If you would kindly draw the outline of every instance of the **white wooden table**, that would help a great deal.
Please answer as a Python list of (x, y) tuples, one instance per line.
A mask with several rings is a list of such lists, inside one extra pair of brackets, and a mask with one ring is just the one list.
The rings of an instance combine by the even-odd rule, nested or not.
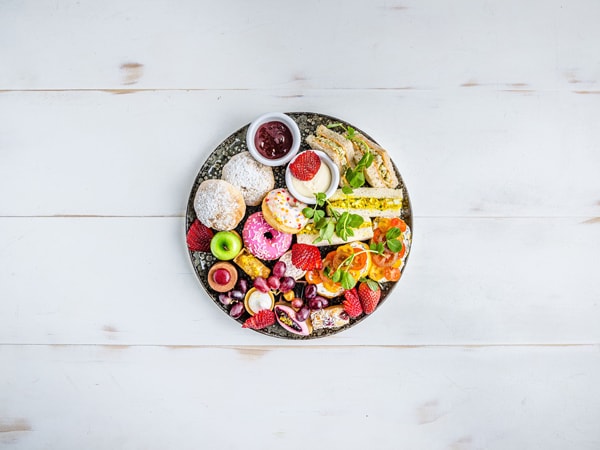
[[(600, 1), (498, 0), (255, 1), (28, 1), (0, 0), (0, 449), (307, 449), (599, 449), (600, 440)], [(392, 297), (368, 321), (330, 338), (299, 343), (273, 339), (241, 328), (218, 309), (202, 290), (189, 263), (183, 232), (185, 203), (196, 172), (212, 149), (229, 134), (266, 111), (313, 111), (338, 116), (361, 127), (389, 149), (408, 187), (415, 215), (414, 245), (407, 269)]]

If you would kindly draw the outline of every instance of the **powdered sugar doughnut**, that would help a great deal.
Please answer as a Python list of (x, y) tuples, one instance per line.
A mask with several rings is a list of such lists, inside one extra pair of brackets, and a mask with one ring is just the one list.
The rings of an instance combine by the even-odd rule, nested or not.
[(273, 260), (282, 256), (290, 247), (292, 240), (292, 235), (276, 230), (267, 223), (261, 212), (256, 212), (248, 217), (244, 225), (243, 232), (243, 239), (245, 247), (257, 258), (265, 260)]
[(194, 202), (194, 207), (198, 220), (207, 227), (220, 231), (235, 229), (245, 215), (246, 207), (243, 197), (239, 190), (234, 186), (223, 180), (205, 180), (200, 184), (195, 195)]
[(242, 194), (246, 205), (253, 206), (259, 205), (267, 193), (274, 188), (275, 182), (272, 168), (257, 162), (247, 150), (232, 157), (224, 166), (222, 172), (222, 179), (227, 181), (238, 188)]
[(262, 202), (262, 211), (267, 222), (274, 228), (285, 233), (296, 234), (307, 225), (308, 219), (303, 215), (302, 210), (308, 206), (308, 205), (298, 200), (291, 195), (287, 189), (281, 188), (270, 191)]

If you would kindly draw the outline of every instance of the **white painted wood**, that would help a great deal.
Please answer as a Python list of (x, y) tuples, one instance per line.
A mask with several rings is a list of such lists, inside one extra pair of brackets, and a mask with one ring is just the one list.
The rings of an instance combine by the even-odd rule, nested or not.
[[(0, 448), (34, 449), (295, 448), (399, 449), (599, 449), (600, 283), (597, 273), (600, 225), (599, 81), (600, 3), (594, 0), (472, 1), (401, 0), (292, 2), (83, 0), (0, 1)], [(390, 300), (359, 326), (328, 339), (300, 343), (273, 339), (240, 328), (206, 297), (190, 269), (183, 234), (183, 214), (192, 180), (207, 155), (222, 139), (263, 112), (274, 111), (322, 111), (361, 126), (389, 149), (409, 188), (415, 212), (415, 244), (405, 275)]]
[(344, 118), (367, 131), (389, 149), (407, 184), (417, 216), (588, 216), (600, 216), (600, 178), (597, 174), (600, 164), (598, 115), (600, 96), (550, 92), (520, 93), (460, 88), (446, 93), (417, 91), (305, 91), (303, 97), (283, 98), (274, 92), (159, 92), (118, 95), (102, 92), (0, 93), (0, 192), (7, 192), (0, 203), (0, 215), (47, 215), (80, 214), (103, 215), (183, 215), (193, 180), (206, 157), (224, 138), (267, 110), (316, 111)]
[(229, 88), (274, 89), (291, 87), (330, 88), (397, 88), (410, 87), (433, 89), (478, 84), (506, 88), (559, 89), (598, 89), (598, 72), (594, 65), (600, 33), (597, 26), (600, 4), (596, 1), (577, 0), (566, 2), (554, 0), (476, 2), (469, 0), (447, 2), (408, 0), (347, 1), (343, 2), (312, 0), (282, 4), (273, 0), (246, 2), (233, 0), (188, 2), (111, 0), (100, 3), (87, 0), (33, 1), (2, 1), (0, 22), (0, 89), (149, 88)]
[[(0, 304), (0, 343), (65, 344), (73, 343), (206, 345), (211, 344), (243, 345), (248, 344), (284, 345), (288, 343), (242, 329), (216, 306), (204, 292), (192, 271), (185, 246), (183, 218), (83, 218), (11, 219), (0, 219), (0, 283), (3, 300)], [(466, 344), (600, 343), (599, 277), (595, 276), (597, 256), (600, 252), (600, 223), (584, 223), (578, 219), (421, 219), (416, 223), (415, 242), (404, 276), (390, 298), (374, 315), (355, 327), (324, 341), (340, 345), (377, 344), (385, 345)], [(309, 344), (322, 344), (324, 340), (320, 339)]]
[(255, 449), (358, 448), (447, 450), (563, 449), (596, 450), (600, 445), (597, 423), (600, 412), (600, 347), (421, 348), (417, 349), (371, 347), (337, 348), (219, 347), (176, 349), (161, 347), (114, 348), (102, 346), (1, 346), (0, 352), (5, 369), (0, 372), (0, 446), (13, 449), (145, 449), (250, 448)]

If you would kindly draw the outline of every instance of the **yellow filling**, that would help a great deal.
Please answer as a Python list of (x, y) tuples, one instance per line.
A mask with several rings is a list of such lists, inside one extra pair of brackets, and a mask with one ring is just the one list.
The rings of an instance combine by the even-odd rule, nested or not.
[(400, 210), (402, 207), (402, 198), (380, 198), (358, 197), (349, 197), (348, 199), (330, 200), (331, 207), (338, 209), (344, 209), (348, 208), (353, 209), (361, 209), (390, 210)]
[[(306, 227), (301, 230), (300, 230), (298, 234), (318, 234), (319, 232), (314, 227), (314, 222), (310, 221), (306, 226)], [(366, 220), (357, 228), (359, 229), (368, 228), (372, 227), (372, 222), (367, 220)]]

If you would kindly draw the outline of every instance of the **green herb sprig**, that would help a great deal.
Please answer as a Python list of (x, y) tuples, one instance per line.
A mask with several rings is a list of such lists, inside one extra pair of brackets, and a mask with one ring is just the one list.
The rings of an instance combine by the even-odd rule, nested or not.
[(355, 142), (361, 147), (365, 149), (365, 152), (354, 168), (347, 168), (344, 174), (344, 176), (349, 185), (343, 188), (345, 194), (350, 194), (353, 192), (352, 188), (358, 188), (363, 186), (366, 182), (364, 173), (365, 169), (371, 166), (375, 157), (365, 142), (356, 135), (356, 130), (352, 127), (348, 126), (346, 127), (340, 122), (327, 125), (327, 128), (342, 128), (345, 132), (345, 137), (350, 140)]
[[(340, 283), (344, 289), (352, 289), (359, 280), (356, 280), (349, 271), (355, 257), (363, 253), (370, 253), (379, 255), (383, 255), (387, 249), (393, 253), (401, 251), (403, 245), (401, 241), (397, 239), (401, 234), (401, 230), (397, 227), (391, 227), (386, 233), (386, 237), (384, 242), (372, 243), (369, 248), (355, 253), (354, 252), (341, 262), (338, 267), (333, 269), (329, 268), (325, 269), (325, 275), (329, 277), (332, 281)], [(360, 281), (376, 283), (375, 281), (368, 279), (361, 279)]]
[(341, 238), (342, 240), (347, 241), (349, 237), (354, 236), (354, 229), (358, 228), (363, 224), (364, 220), (362, 216), (345, 211), (340, 213), (331, 208), (329, 209), (331, 216), (327, 216), (324, 210), (317, 208), (324, 207), (328, 204), (325, 193), (315, 193), (316, 202), (313, 208), (307, 207), (302, 210), (303, 215), (308, 218), (313, 220), (315, 229), (319, 231), (319, 235), (313, 243), (318, 243), (326, 239), (331, 244), (331, 240), (334, 234)]

